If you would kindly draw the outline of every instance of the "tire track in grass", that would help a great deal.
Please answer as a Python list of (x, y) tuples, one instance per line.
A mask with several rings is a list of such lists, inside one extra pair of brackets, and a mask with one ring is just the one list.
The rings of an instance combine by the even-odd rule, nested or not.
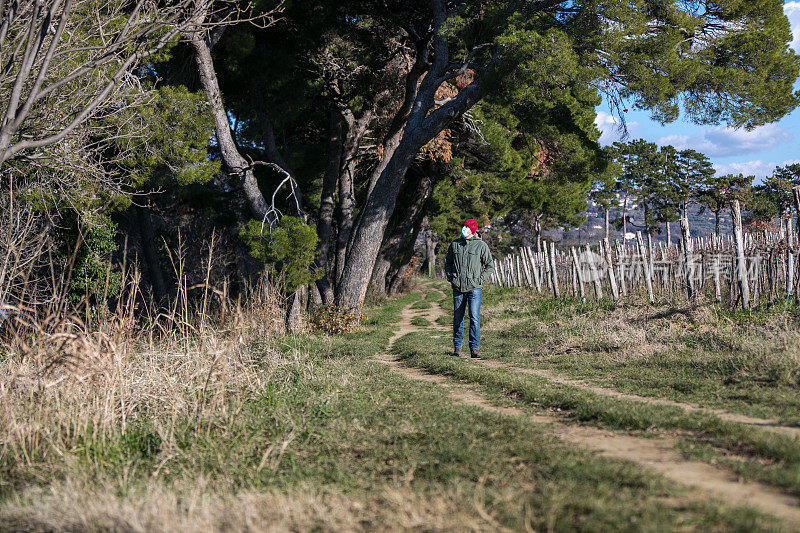
[[(549, 425), (553, 434), (565, 442), (592, 450), (604, 457), (632, 461), (661, 474), (672, 481), (697, 489), (688, 496), (697, 501), (703, 501), (709, 493), (726, 504), (748, 506), (786, 521), (790, 528), (800, 531), (800, 509), (795, 498), (767, 485), (755, 482), (742, 482), (729, 471), (703, 462), (685, 459), (675, 448), (676, 440), (666, 435), (660, 435), (654, 438), (644, 438), (592, 427), (569, 424), (555, 414), (516, 407), (498, 406), (485, 395), (470, 387), (457, 383), (441, 375), (428, 373), (420, 369), (406, 366), (395, 356), (391, 354), (391, 350), (397, 340), (406, 334), (424, 330), (411, 324), (412, 317), (416, 316), (410, 304), (401, 311), (401, 321), (389, 341), (387, 352), (376, 356), (376, 360), (388, 366), (406, 378), (441, 385), (453, 401), (482, 408), (489, 411), (507, 416), (523, 416), (532, 421)], [(444, 313), (438, 304), (426, 312), (428, 319), (436, 324), (435, 320)]]
[[(710, 408), (686, 402), (682, 402), (661, 398), (656, 398), (621, 392), (614, 389), (590, 384), (586, 381), (566, 377), (544, 369), (534, 369), (496, 360), (479, 359), (474, 361), (489, 368), (502, 369), (532, 375), (549, 380), (555, 383), (589, 391), (599, 395), (648, 404), (680, 408), (687, 411), (714, 415), (724, 421), (754, 426), (767, 431), (800, 437), (800, 427), (786, 425), (775, 419), (759, 418), (715, 408)], [(436, 319), (446, 314), (437, 301), (427, 318), (444, 331), (444, 327), (437, 324)], [(431, 289), (445, 296), (441, 290), (433, 288)]]
[(757, 418), (713, 408), (708, 408), (693, 404), (666, 399), (640, 396), (590, 384), (582, 380), (569, 378), (555, 374), (547, 370), (527, 368), (501, 361), (483, 359), (476, 362), (482, 365), (491, 368), (508, 370), (544, 378), (558, 384), (565, 385), (585, 390), (601, 395), (619, 399), (639, 402), (647, 404), (681, 408), (686, 411), (708, 414), (712, 414), (725, 421), (754, 426), (767, 431), (800, 437), (800, 427), (783, 425), (778, 420)]

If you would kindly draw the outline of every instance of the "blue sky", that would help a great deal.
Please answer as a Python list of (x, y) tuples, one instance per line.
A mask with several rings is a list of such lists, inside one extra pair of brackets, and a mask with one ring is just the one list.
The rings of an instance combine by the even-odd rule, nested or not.
[[(751, 130), (729, 128), (724, 125), (714, 126), (699, 126), (681, 118), (670, 124), (663, 126), (649, 119), (648, 113), (635, 111), (624, 114), (628, 128), (629, 140), (642, 138), (660, 145), (670, 144), (679, 149), (692, 148), (705, 154), (709, 157), (718, 173), (742, 173), (746, 175), (755, 175), (757, 179), (770, 175), (775, 167), (800, 162), (800, 107), (777, 122), (765, 125)], [(620, 139), (620, 134), (616, 119), (609, 114), (608, 106), (604, 104), (597, 108), (597, 125), (602, 133), (600, 141), (604, 146)], [(793, 38), (791, 47), (800, 54), (800, 1), (784, 1), (784, 11), (791, 23)], [(800, 80), (794, 86), (795, 90), (800, 89)]]

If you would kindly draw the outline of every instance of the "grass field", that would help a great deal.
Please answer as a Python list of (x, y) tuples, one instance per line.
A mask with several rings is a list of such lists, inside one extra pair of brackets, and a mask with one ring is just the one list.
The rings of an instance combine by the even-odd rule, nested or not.
[[(495, 360), (531, 369), (542, 368), (591, 383), (648, 396), (670, 398), (793, 422), (791, 407), (781, 406), (779, 396), (798, 389), (791, 354), (779, 349), (794, 337), (770, 324), (745, 327), (705, 312), (693, 321), (672, 316), (641, 321), (611, 309), (563, 303), (556, 306), (519, 291), (484, 290), (483, 362), (452, 358), (448, 328), (433, 326), (449, 320), (429, 313), (451, 304), (448, 296), (423, 283), (420, 290), (370, 309), (360, 331), (342, 336), (302, 335), (251, 341), (210, 367), (230, 365), (231, 370), (195, 372), (199, 388), (179, 388), (168, 405), (158, 399), (170, 385), (147, 389), (153, 403), (131, 420), (95, 427), (89, 414), (97, 412), (90, 396), (47, 390), (3, 391), (15, 403), (4, 405), (0, 468), (0, 530), (250, 530), (254, 529), (341, 530), (703, 530), (792, 530), (792, 524), (689, 488), (632, 460), (610, 457), (564, 439), (553, 427), (600, 428), (613, 435), (652, 439), (666, 433), (682, 456), (796, 494), (800, 492), (800, 445), (794, 436), (723, 420), (715, 415), (609, 397), (504, 367), (485, 366)], [(444, 382), (410, 379), (379, 359), (396, 330), (403, 332), (391, 349), (406, 364), (444, 377)], [(491, 404), (519, 410), (504, 412), (452, 400), (453, 387), (465, 387), (485, 396)], [(163, 376), (208, 354), (193, 353), (164, 364)], [(659, 375), (692, 359), (690, 349), (703, 351), (680, 375)], [(700, 326), (717, 328), (712, 341), (698, 342)], [(557, 427), (536, 418), (536, 412), (558, 413)], [(758, 352), (756, 328), (773, 332)], [(131, 368), (148, 361), (143, 354), (129, 354)], [(693, 383), (683, 391), (661, 383)], [(736, 394), (729, 391), (730, 376), (736, 376)], [(25, 409), (38, 409), (38, 415), (24, 419)], [(689, 324), (670, 329), (669, 321)], [(730, 333), (736, 341), (721, 342)]]

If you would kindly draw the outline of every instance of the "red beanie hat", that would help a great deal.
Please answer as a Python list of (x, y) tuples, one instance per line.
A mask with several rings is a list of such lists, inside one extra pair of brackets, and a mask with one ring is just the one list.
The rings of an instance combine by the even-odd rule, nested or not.
[(474, 235), (477, 231), (477, 229), (478, 225), (475, 219), (468, 219), (464, 221), (463, 225), (468, 227)]

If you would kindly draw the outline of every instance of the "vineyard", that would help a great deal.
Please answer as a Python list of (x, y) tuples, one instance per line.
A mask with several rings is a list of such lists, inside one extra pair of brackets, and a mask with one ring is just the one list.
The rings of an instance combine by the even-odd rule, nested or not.
[[(734, 235), (689, 238), (687, 230), (679, 243), (654, 245), (651, 238), (645, 239), (639, 231), (632, 243), (602, 239), (596, 245), (572, 246), (568, 250), (558, 249), (552, 242), (537, 253), (530, 247), (521, 247), (496, 260), (492, 283), (502, 287), (532, 287), (539, 293), (548, 292), (556, 298), (566, 294), (585, 300), (590, 293), (599, 299), (609, 294), (615, 302), (624, 302), (627, 296), (647, 297), (652, 304), (656, 298), (672, 298), (682, 294), (693, 300), (708, 299), (746, 308), (762, 304), (772, 305), (797, 296), (798, 237), (792, 229), (791, 218), (787, 225), (776, 231), (765, 230), (757, 233), (742, 233), (740, 207), (733, 207)], [(682, 218), (682, 227), (688, 228), (688, 223)]]

